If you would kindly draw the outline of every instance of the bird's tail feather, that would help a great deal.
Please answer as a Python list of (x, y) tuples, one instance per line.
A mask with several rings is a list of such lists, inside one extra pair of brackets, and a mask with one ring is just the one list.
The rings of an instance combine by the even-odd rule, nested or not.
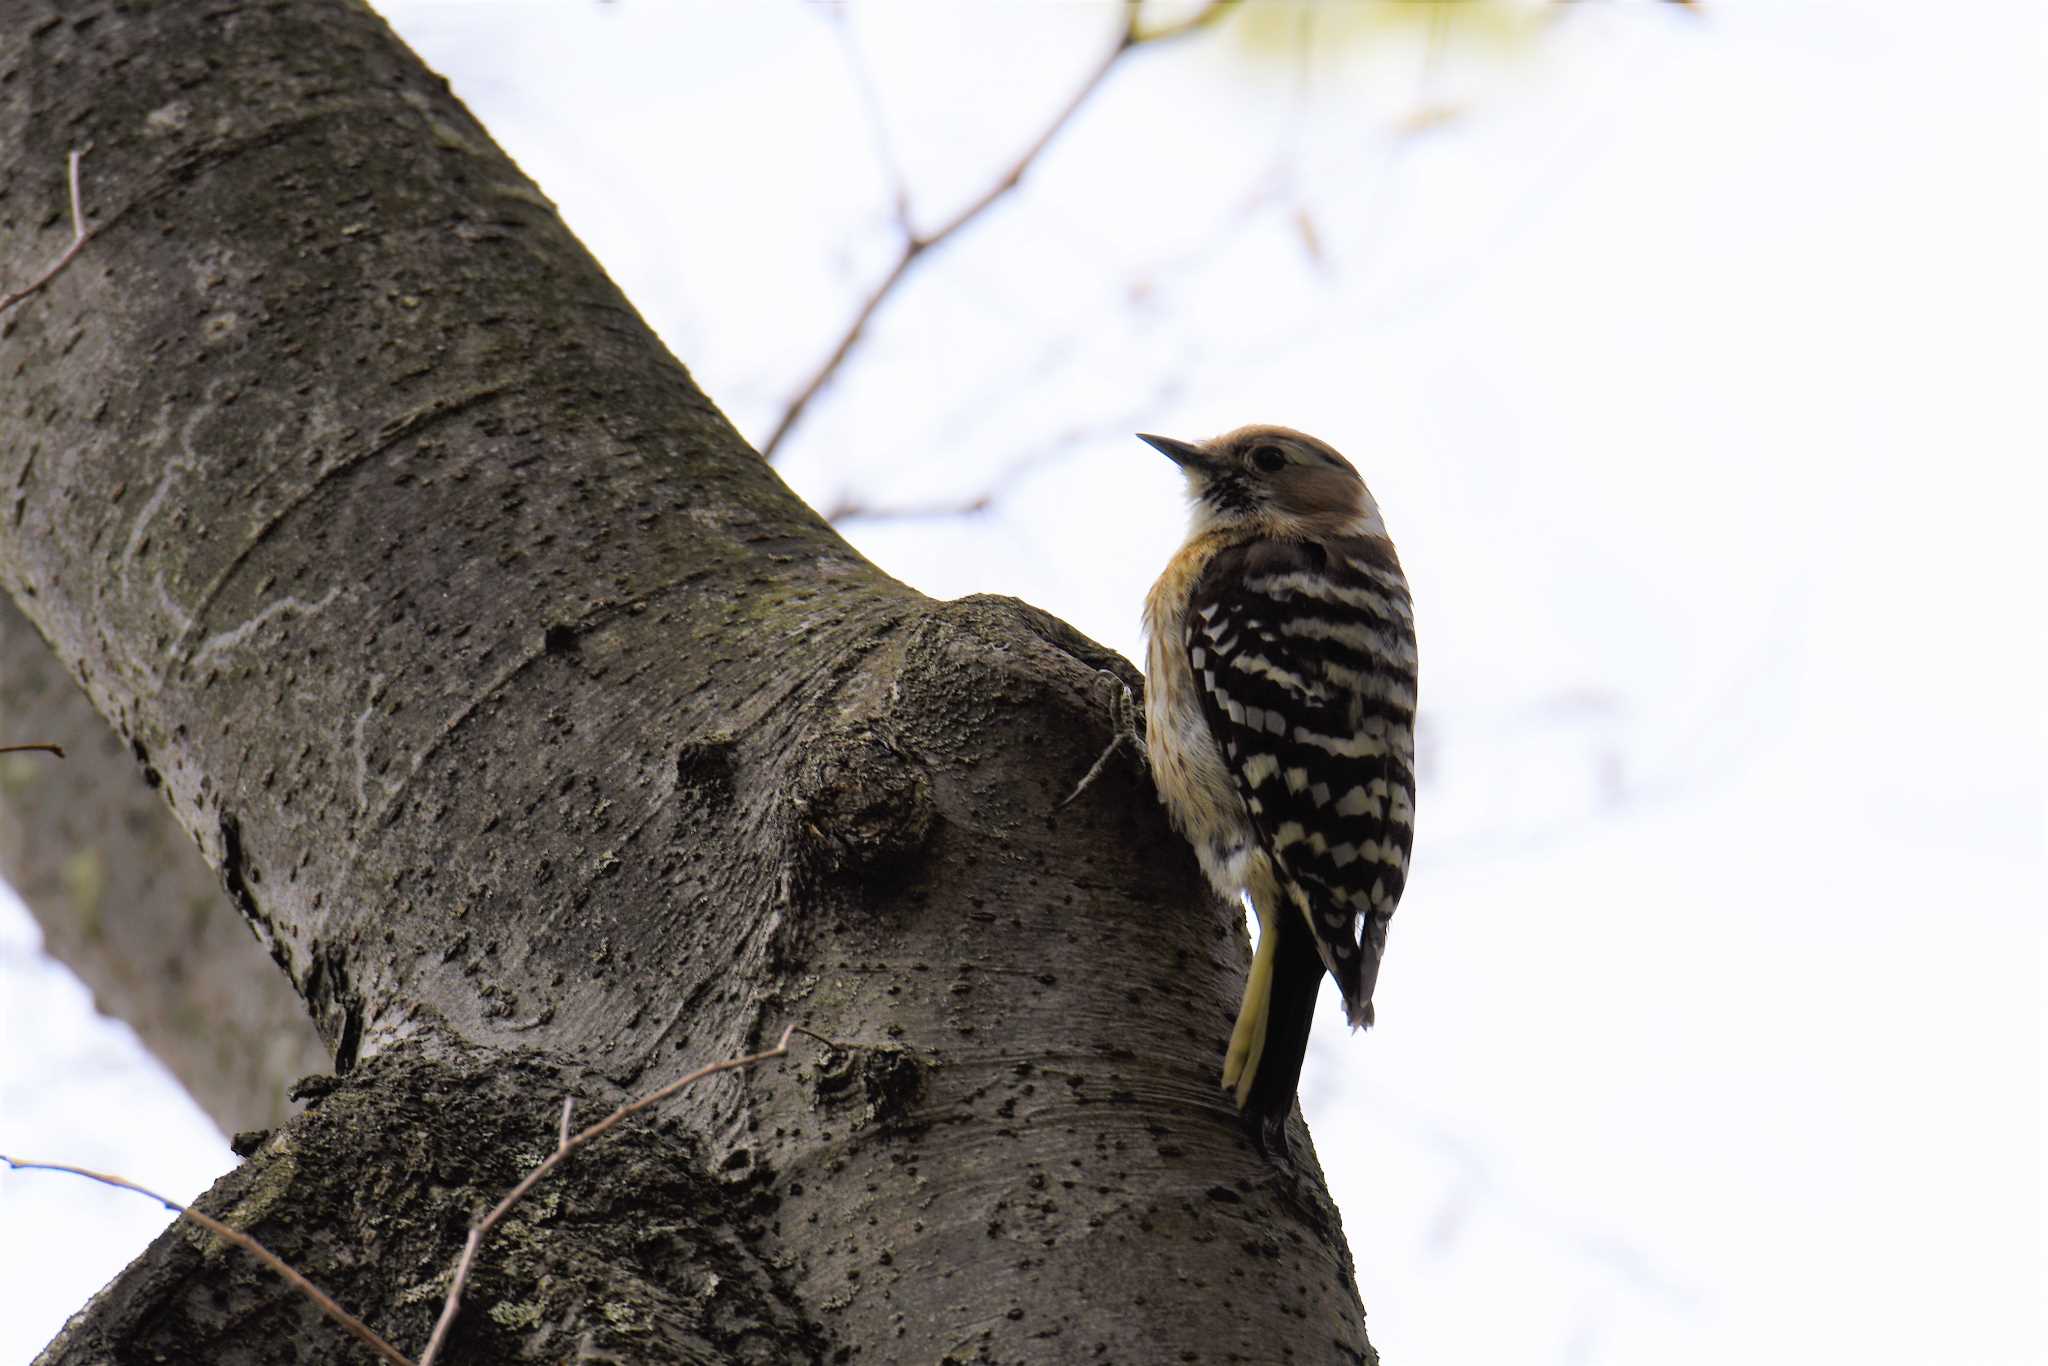
[(1351, 971), (1337, 974), (1347, 1020), (1353, 1030), (1366, 1029), (1374, 1023), (1375, 1017), (1372, 1000), (1380, 963), (1379, 949), (1369, 936), (1361, 940), (1358, 953), (1347, 965)]
[(1262, 1042), (1251, 1068), (1236, 1079), (1240, 1107), (1267, 1152), (1286, 1156), (1285, 1126), (1294, 1101), (1324, 968), (1311, 932), (1293, 916), (1281, 916), (1261, 944), (1274, 943), (1263, 1021)]
[(1261, 916), (1262, 927), (1259, 945), (1247, 976), (1238, 1014), (1227, 1049), (1221, 1085), (1234, 1092), (1236, 1103), (1241, 1110), (1245, 1105), (1265, 1049), (1275, 954), (1277, 943), (1268, 917)]

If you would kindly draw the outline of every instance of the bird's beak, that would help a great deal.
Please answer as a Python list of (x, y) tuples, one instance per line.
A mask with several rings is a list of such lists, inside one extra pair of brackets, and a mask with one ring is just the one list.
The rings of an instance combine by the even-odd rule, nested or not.
[(1202, 470), (1208, 468), (1211, 462), (1204, 451), (1195, 444), (1177, 439), (1149, 434), (1137, 433), (1138, 438), (1155, 448), (1185, 470)]

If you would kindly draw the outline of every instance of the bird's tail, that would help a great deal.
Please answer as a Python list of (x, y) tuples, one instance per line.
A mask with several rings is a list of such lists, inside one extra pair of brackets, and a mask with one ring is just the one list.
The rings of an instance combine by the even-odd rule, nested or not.
[(1239, 1059), (1237, 1032), (1226, 1064), (1225, 1085), (1235, 1087), (1238, 1104), (1262, 1149), (1284, 1160), (1287, 1154), (1285, 1126), (1291, 1112), (1325, 968), (1307, 924), (1289, 910), (1264, 927), (1237, 1030), (1254, 1034), (1234, 1076), (1229, 1065)]

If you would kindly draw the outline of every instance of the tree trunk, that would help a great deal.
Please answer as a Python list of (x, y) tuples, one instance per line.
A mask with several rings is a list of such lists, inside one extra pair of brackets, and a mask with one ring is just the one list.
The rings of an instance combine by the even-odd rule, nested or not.
[[(758, 460), (479, 126), (367, 9), (340, 0), (84, 7), (0, 0), (0, 281), (28, 279), (66, 242), (65, 152), (90, 143), (84, 194), (96, 236), (53, 284), (0, 320), (0, 577), (164, 796), (313, 1017), (340, 1081), (203, 1198), (416, 1355), (469, 1220), (551, 1147), (563, 1096), (587, 1115), (705, 1061), (764, 1047), (792, 1021), (849, 1044), (710, 1079), (576, 1156), (493, 1236), (446, 1360), (807, 1361), (1369, 1361), (1350, 1259), (1304, 1138), (1300, 1177), (1279, 1175), (1251, 1150), (1215, 1082), (1245, 955), (1239, 912), (1210, 898), (1135, 766), (1123, 763), (1063, 813), (1054, 806), (1109, 736), (1100, 669), (1130, 667), (1040, 612), (1007, 599), (926, 600), (864, 562)], [(235, 1250), (179, 1224), (73, 1321), (46, 1361), (363, 1359), (310, 1305)]]
[(298, 1078), (328, 1070), (328, 1057), (290, 981), (274, 970), (237, 908), (157, 794), (155, 770), (139, 765), (9, 599), (0, 598), (0, 743), (55, 742), (67, 752), (63, 764), (41, 754), (0, 755), (0, 873), (24, 900), (42, 930), (46, 951), (84, 979), (101, 1011), (127, 1022), (226, 1135), (274, 1126), (291, 1112), (287, 1093)]

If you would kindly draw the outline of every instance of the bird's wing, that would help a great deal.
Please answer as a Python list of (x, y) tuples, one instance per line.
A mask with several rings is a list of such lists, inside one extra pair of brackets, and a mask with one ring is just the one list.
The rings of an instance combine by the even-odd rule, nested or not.
[[(1212, 733), (1287, 893), (1308, 920), (1321, 957), (1340, 985), (1353, 1025), (1366, 1025), (1388, 920), (1402, 892), (1413, 835), (1415, 647), (1408, 593), (1392, 548), (1373, 538), (1349, 538), (1328, 543), (1263, 539), (1220, 552), (1194, 585), (1184, 643)], [(1361, 946), (1356, 925), (1363, 915), (1367, 932)]]

